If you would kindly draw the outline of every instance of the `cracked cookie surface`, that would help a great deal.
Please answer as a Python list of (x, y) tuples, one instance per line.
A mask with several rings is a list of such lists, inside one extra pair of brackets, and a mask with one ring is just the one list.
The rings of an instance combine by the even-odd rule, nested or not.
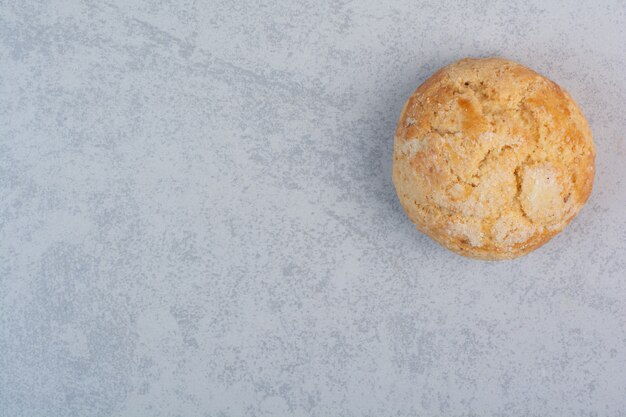
[(462, 60), (440, 69), (420, 86), (407, 101), (400, 116), (394, 140), (393, 182), (404, 210), (419, 229), (449, 249), (464, 256), (485, 259), (509, 259), (523, 255), (542, 245), (564, 228), (579, 211), (588, 198), (593, 184), (595, 151), (591, 132), (582, 111), (567, 93), (555, 83), (520, 64), (499, 58)]

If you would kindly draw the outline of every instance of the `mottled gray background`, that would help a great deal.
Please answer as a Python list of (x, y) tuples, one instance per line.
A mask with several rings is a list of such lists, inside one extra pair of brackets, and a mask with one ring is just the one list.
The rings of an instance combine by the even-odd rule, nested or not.
[[(625, 184), (626, 2), (463, 2), (311, 1), (307, 2), (181, 1), (57, 1), (1, 0), (0, 5), (0, 416), (626, 416), (626, 189)], [(553, 78), (571, 92), (588, 115), (597, 143), (597, 180), (590, 202), (567, 230), (541, 249), (517, 261), (496, 263), (467, 260), (444, 250), (414, 229), (401, 210), (390, 179), (392, 138), (399, 110), (414, 88), (437, 68), (461, 57), (489, 55), (514, 58)]]

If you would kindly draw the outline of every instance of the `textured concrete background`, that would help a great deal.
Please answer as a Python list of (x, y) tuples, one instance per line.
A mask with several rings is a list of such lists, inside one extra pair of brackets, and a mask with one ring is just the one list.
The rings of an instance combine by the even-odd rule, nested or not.
[[(626, 188), (625, 184), (626, 8), (625, 2), (411, 2), (361, 1), (258, 3), (239, 1), (0, 1), (0, 416), (626, 416)], [(464, 259), (442, 249), (413, 228), (400, 209), (390, 178), (393, 131), (402, 105), (414, 88), (438, 67), (465, 56), (500, 55), (521, 61), (564, 85), (588, 114), (598, 149), (596, 187), (588, 205), (566, 231), (537, 252), (513, 262), (489, 263)]]

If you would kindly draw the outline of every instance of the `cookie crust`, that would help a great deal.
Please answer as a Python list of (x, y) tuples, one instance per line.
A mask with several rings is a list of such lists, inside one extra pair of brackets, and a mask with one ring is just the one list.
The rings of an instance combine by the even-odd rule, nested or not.
[(464, 59), (441, 69), (420, 85), (407, 101), (401, 113), (394, 140), (393, 180), (400, 201), (407, 215), (420, 231), (425, 233), (450, 250), (468, 257), (493, 260), (519, 257), (541, 246), (562, 230), (577, 214), (588, 199), (593, 185), (595, 152), (591, 130), (581, 110), (568, 93), (552, 81), (517, 63), (499, 58)]

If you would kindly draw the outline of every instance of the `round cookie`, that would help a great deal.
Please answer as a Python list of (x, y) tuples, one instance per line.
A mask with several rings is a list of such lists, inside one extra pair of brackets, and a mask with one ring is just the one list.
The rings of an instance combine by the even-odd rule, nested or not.
[(393, 180), (400, 201), (406, 213), (419, 229), (447, 248), (461, 255), (488, 260), (509, 259), (524, 255), (544, 244), (568, 224), (588, 199), (593, 184), (595, 151), (591, 132), (583, 113), (570, 96), (554, 82), (519, 64), (499, 58), (464, 59), (439, 70), (420, 86), (407, 101), (401, 113), (394, 140)]

